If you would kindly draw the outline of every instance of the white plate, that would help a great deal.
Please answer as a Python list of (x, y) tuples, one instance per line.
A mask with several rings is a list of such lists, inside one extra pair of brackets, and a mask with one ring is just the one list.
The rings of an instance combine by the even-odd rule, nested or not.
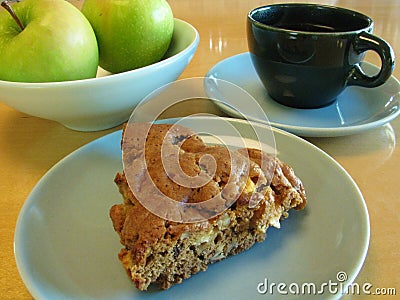
[[(274, 128), (275, 138), (279, 157), (292, 166), (305, 185), (308, 196), (308, 207), (303, 211), (293, 211), (288, 219), (282, 222), (282, 229), (270, 228), (265, 242), (256, 245), (248, 251), (210, 266), (206, 272), (202, 272), (166, 291), (152, 290), (148, 292), (137, 291), (120, 264), (117, 255), (121, 247), (118, 236), (114, 231), (108, 214), (111, 205), (123, 202), (113, 181), (116, 172), (122, 170), (120, 145), (121, 131), (115, 132), (92, 142), (72, 153), (55, 165), (40, 181), (29, 196), (20, 213), (15, 230), (15, 254), (18, 270), (30, 293), (37, 299), (89, 299), (198, 299), (201, 294), (201, 299), (251, 299), (280, 298), (276, 288), (272, 295), (258, 294), (257, 285), (267, 279), (269, 283), (303, 284), (312, 283), (318, 287), (330, 281), (346, 286), (355, 279), (365, 259), (369, 242), (369, 219), (367, 209), (361, 193), (352, 179), (341, 166), (325, 153), (309, 143), (293, 135)], [(250, 125), (242, 120), (229, 119), (244, 137), (252, 139)], [(339, 298), (339, 294), (332, 294), (326, 289), (321, 298)], [(346, 272), (347, 280), (341, 282), (336, 279), (338, 272)], [(205, 118), (199, 119), (206, 131), (209, 123)], [(267, 129), (264, 124), (254, 123), (261, 129)], [(308, 299), (309, 295), (299, 296)]]
[[(382, 86), (375, 88), (349, 87), (339, 95), (337, 101), (329, 106), (318, 109), (297, 109), (284, 106), (276, 102), (268, 95), (257, 74), (252, 64), (249, 52), (227, 58), (219, 62), (209, 70), (206, 76), (231, 82), (247, 91), (259, 104), (268, 117), (271, 125), (301, 136), (318, 137), (343, 136), (357, 133), (380, 126), (396, 118), (400, 112), (400, 82), (393, 76)], [(239, 118), (244, 117), (233, 109), (217, 100), (217, 105), (229, 115)], [(365, 62), (362, 67), (367, 74), (374, 74), (378, 72), (378, 67)], [(257, 111), (242, 112), (246, 118), (255, 121), (265, 121), (259, 119)], [(209, 96), (218, 98), (225, 95), (222, 88), (217, 94), (210, 90), (206, 90)], [(229, 104), (229, 97), (225, 97), (223, 101)]]

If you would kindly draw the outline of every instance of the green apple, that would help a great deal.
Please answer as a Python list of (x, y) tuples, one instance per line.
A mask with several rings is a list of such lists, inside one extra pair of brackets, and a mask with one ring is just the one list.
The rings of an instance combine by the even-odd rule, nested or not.
[[(83, 14), (76, 7), (64, 0), (24, 0), (9, 5), (16, 16), (17, 20), (6, 9), (0, 8), (0, 80), (22, 82), (52, 82), (82, 79), (95, 77), (98, 66), (98, 49), (96, 37), (90, 24)], [(21, 22), (21, 28), (16, 20)]]
[(82, 12), (90, 22), (95, 32), (99, 47), (99, 63), (102, 68), (113, 73), (118, 73), (142, 67), (151, 64), (160, 60), (168, 49), (172, 36), (174, 23), (172, 10), (166, 0), (85, 0), (82, 7)]

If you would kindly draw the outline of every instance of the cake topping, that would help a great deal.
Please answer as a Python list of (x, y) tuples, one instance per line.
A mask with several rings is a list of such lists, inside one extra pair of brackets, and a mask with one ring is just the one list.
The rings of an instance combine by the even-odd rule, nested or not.
[(155, 126), (148, 123), (129, 123), (124, 130), (124, 137), (122, 142), (124, 170), (127, 181), (137, 200), (152, 213), (164, 219), (187, 223), (203, 221), (212, 218), (221, 213), (235, 203), (242, 194), (249, 177), (253, 179), (255, 187), (253, 193), (247, 200), (250, 206), (255, 206), (264, 196), (266, 187), (269, 186), (274, 170), (275, 160), (267, 155), (260, 155), (259, 159), (263, 164), (257, 165), (249, 159), (248, 151), (240, 151), (219, 145), (210, 146), (204, 143), (197, 134), (185, 127), (179, 125), (161, 124)]

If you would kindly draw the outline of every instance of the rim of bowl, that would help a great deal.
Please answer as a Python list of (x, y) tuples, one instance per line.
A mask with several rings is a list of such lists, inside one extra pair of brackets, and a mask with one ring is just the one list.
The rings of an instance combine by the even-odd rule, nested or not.
[(70, 86), (74, 85), (76, 86), (84, 84), (97, 84), (103, 81), (118, 80), (119, 77), (141, 72), (151, 68), (157, 67), (162, 65), (167, 64), (174, 60), (179, 56), (181, 56), (190, 51), (198, 44), (199, 40), (199, 33), (195, 27), (191, 24), (183, 20), (174, 17), (174, 22), (182, 23), (192, 30), (194, 34), (194, 38), (190, 44), (180, 51), (172, 56), (161, 60), (152, 64), (139, 68), (119, 73), (112, 74), (112, 73), (103, 77), (98, 77), (83, 79), (73, 80), (54, 82), (38, 82), (34, 83), (30, 82), (17, 82), (0, 80), (0, 86), (7, 86), (14, 85), (20, 88), (52, 88), (62, 86)]

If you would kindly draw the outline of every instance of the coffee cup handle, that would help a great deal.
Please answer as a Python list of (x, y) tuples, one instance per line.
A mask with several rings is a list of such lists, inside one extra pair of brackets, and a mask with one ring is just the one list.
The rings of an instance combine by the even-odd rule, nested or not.
[(347, 85), (357, 85), (370, 88), (379, 86), (383, 84), (391, 75), (393, 71), (395, 63), (394, 53), (390, 45), (383, 40), (378, 37), (371, 34), (367, 32), (363, 32), (358, 35), (355, 41), (354, 46), (354, 50), (359, 54), (360, 54), (368, 50), (372, 50), (376, 52), (380, 57), (382, 65), (379, 73), (373, 76), (369, 76), (364, 73), (360, 65), (356, 65), (352, 70), (347, 82)]

